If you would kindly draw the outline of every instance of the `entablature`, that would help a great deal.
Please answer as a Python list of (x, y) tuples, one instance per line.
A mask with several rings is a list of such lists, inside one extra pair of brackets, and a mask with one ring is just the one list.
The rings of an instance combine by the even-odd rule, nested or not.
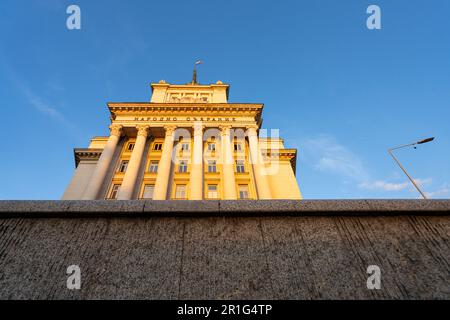
[(297, 153), (297, 149), (261, 149), (261, 153), (271, 161), (274, 159), (282, 160), (286, 160), (290, 162), (292, 168), (295, 176), (296, 172), (296, 165)]
[(145, 116), (148, 115), (154, 116), (161, 115), (191, 115), (198, 114), (215, 116), (224, 115), (231, 115), (252, 116), (257, 120), (261, 118), (262, 111), (264, 106), (263, 104), (219, 103), (205, 103), (201, 104), (183, 103), (107, 103), (112, 117), (114, 119), (119, 115), (128, 114)]
[(78, 167), (80, 161), (97, 161), (100, 157), (103, 150), (104, 149), (84, 148), (75, 148), (74, 150), (75, 166)]

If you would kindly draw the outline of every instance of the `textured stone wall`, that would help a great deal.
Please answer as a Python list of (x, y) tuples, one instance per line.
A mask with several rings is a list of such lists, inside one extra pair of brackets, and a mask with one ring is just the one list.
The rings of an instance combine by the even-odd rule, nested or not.
[[(0, 202), (0, 299), (7, 299), (223, 299), (374, 299), (450, 299), (450, 201), (365, 201), (170, 202), (109, 202), (105, 201), (87, 202), (74, 201), (40, 202)], [(66, 289), (67, 267), (75, 264), (81, 267), (82, 287), (78, 292)], [(366, 286), (367, 275), (366, 270), (369, 265), (378, 265), (381, 269), (381, 290), (368, 290)]]

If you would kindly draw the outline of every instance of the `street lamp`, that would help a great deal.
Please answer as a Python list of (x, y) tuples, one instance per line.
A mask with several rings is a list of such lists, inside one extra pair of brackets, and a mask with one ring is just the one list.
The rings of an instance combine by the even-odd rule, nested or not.
[(432, 141), (436, 138), (433, 137), (429, 138), (412, 143), (404, 145), (389, 149), (388, 150), (389, 153), (399, 166), (409, 179), (424, 199), (428, 199), (425, 195), (420, 189), (416, 183), (407, 172), (396, 157), (394, 155), (392, 151), (395, 150), (406, 147), (411, 146), (415, 146), (421, 144), (427, 143)]

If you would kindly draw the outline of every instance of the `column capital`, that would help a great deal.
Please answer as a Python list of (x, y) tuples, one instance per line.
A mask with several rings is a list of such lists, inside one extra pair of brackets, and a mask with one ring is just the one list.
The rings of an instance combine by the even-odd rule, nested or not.
[(110, 128), (110, 135), (117, 136), (117, 137), (121, 137), (122, 133), (123, 126), (121, 125), (116, 124), (112, 124), (109, 128)]
[(149, 132), (149, 126), (147, 125), (136, 125), (136, 129), (138, 130), (137, 135), (138, 136), (142, 136), (147, 137)]
[(252, 125), (247, 125), (246, 128), (246, 130), (251, 131), (255, 131), (255, 132), (259, 129), (258, 125), (254, 124), (250, 124)]
[(219, 125), (219, 129), (221, 130), (221, 135), (229, 135), (230, 133), (230, 131), (232, 127), (232, 125), (227, 124), (225, 125)]
[(165, 125), (164, 127), (166, 136), (171, 135), (173, 134), (177, 127), (176, 125)]

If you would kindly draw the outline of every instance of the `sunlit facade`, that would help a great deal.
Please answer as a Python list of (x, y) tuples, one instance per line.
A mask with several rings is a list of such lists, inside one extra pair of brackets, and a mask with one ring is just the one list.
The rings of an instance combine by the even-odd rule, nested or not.
[(178, 86), (161, 81), (151, 84), (152, 94), (150, 102), (108, 103), (111, 121), (109, 137), (93, 137), (88, 148), (75, 150), (76, 171), (63, 196), (63, 200), (93, 200), (100, 199), (123, 200), (141, 199), (154, 200), (176, 200), (301, 199), (301, 193), (296, 178), (296, 149), (285, 149), (283, 140), (276, 135), (277, 131), (269, 131), (267, 137), (260, 137), (263, 104), (228, 103), (229, 85), (219, 82), (209, 85), (202, 85), (195, 82)]

